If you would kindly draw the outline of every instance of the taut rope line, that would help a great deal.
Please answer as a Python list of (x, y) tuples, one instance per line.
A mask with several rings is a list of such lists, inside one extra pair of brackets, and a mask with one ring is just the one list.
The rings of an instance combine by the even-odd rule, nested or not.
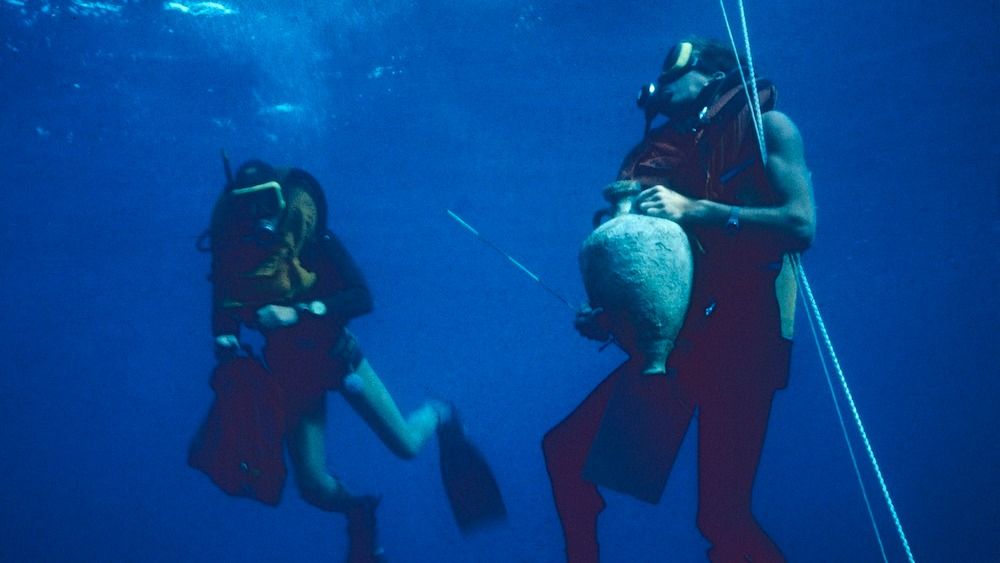
[[(816, 335), (812, 317), (814, 317), (832, 363), (836, 371), (859, 433), (866, 450), (903, 547), (910, 563), (915, 563), (913, 555), (887, 486), (861, 419), (845, 376), (841, 367), (818, 306), (801, 263), (801, 259), (796, 254), (792, 260), (800, 285), (800, 292), (809, 306), (807, 310), (810, 326)], [(740, 14), (750, 82), (749, 87), (741, 69), (741, 78), (753, 111), (755, 129), (757, 133), (762, 160), (766, 165), (767, 159), (762, 118), (751, 51), (746, 17), (743, 0), (737, 0)], [(842, 429), (853, 463), (855, 459), (848, 432), (844, 424), (821, 346), (817, 337), (817, 347), (838, 416), (841, 420)], [(888, 561), (880, 534), (864, 488), (863, 480), (855, 462), (856, 471), (868, 511), (884, 561)], [(735, 54), (739, 54), (732, 28), (730, 24), (724, 0), (719, 0), (726, 26)]]

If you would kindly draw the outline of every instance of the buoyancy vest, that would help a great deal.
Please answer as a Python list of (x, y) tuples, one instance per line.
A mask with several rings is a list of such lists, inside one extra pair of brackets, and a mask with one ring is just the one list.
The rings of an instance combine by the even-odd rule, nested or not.
[[(708, 109), (706, 120), (691, 128), (681, 128), (671, 123), (650, 130), (643, 140), (626, 156), (619, 172), (619, 180), (636, 180), (645, 187), (663, 185), (690, 198), (710, 200), (730, 205), (752, 207), (776, 205), (780, 200), (769, 183), (762, 160), (750, 107), (741, 86), (725, 92)], [(782, 336), (791, 338), (794, 315), (795, 284), (791, 266), (777, 238), (764, 231), (745, 231), (734, 235), (719, 227), (695, 227), (689, 229), (695, 253), (695, 274), (692, 297), (692, 309), (715, 306), (718, 301), (737, 302), (744, 311), (777, 319), (780, 312)], [(776, 89), (767, 81), (759, 81), (758, 86), (761, 111), (766, 113), (775, 107)]]

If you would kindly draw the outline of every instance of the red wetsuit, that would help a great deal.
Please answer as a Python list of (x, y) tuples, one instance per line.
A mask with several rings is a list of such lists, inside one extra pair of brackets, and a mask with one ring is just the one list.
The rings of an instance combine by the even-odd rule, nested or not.
[[(636, 393), (625, 398), (664, 418), (652, 425), (657, 442), (644, 446), (652, 450), (673, 448), (679, 444), (696, 409), (698, 414), (699, 529), (713, 545), (708, 554), (711, 561), (784, 561), (780, 552), (751, 514), (751, 493), (774, 391), (787, 383), (791, 341), (782, 337), (781, 314), (775, 294), (775, 280), (783, 264), (783, 250), (773, 235), (760, 231), (727, 232), (723, 229), (691, 229), (695, 266), (690, 307), (668, 363), (668, 377), (652, 384), (670, 386), (669, 392)], [(652, 130), (625, 158), (618, 179), (639, 181), (645, 187), (662, 184), (689, 197), (740, 206), (769, 206), (777, 203), (762, 164), (752, 118), (741, 88), (724, 93), (710, 109), (711, 122), (695, 130), (680, 130), (668, 124)], [(543, 449), (564, 534), (570, 563), (598, 562), (597, 517), (605, 505), (596, 485), (585, 479), (582, 472), (616, 385), (631, 378), (634, 390), (648, 384), (630, 360), (614, 371), (570, 415), (545, 435)], [(774, 107), (774, 89), (765, 85), (760, 92), (763, 112)], [(663, 451), (664, 471), (668, 471), (674, 451)], [(687, 405), (678, 410), (676, 400)]]

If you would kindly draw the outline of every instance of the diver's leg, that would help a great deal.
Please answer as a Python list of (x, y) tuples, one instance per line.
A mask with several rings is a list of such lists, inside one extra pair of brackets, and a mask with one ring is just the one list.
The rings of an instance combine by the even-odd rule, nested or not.
[(325, 395), (320, 395), (311, 401), (298, 418), (288, 437), (288, 446), (296, 483), (304, 500), (313, 505), (327, 511), (338, 512), (346, 512), (351, 506), (354, 498), (338, 480), (329, 474), (326, 467), (325, 439), (326, 406)]
[(342, 513), (347, 517), (348, 547), (347, 563), (377, 563), (382, 561), (382, 550), (377, 541), (375, 511), (380, 499), (371, 495), (359, 496), (352, 495), (337, 479), (330, 475), (326, 468), (325, 441), (326, 404), (325, 395), (320, 395), (309, 402), (297, 420), (287, 439), (296, 482), (304, 500), (323, 510)]
[(699, 502), (697, 521), (699, 529), (713, 545), (709, 552), (709, 559), (714, 562), (752, 561), (756, 563), (770, 563), (783, 562), (784, 558), (779, 549), (758, 524), (751, 511), (752, 490), (767, 427), (773, 394), (770, 390), (743, 390), (737, 391), (723, 391), (702, 400), (698, 424)]
[(600, 555), (597, 530), (597, 518), (606, 505), (596, 485), (583, 479), (583, 471), (591, 445), (596, 437), (602, 417), (615, 385), (623, 372), (623, 365), (597, 386), (572, 413), (546, 433), (541, 444), (565, 541), (568, 563), (591, 563), (599, 561)]
[(348, 403), (366, 422), (389, 449), (398, 456), (405, 459), (413, 458), (434, 433), (449, 408), (444, 403), (429, 401), (405, 418), (379, 377), (366, 360), (362, 360), (357, 369), (345, 379), (342, 393)]

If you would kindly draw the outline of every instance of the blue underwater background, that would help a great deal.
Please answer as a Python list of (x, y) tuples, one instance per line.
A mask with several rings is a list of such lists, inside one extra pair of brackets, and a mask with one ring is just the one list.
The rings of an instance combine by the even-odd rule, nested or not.
[[(0, 188), (5, 202), (0, 223), (0, 347), (0, 561), (341, 561), (346, 547), (343, 518), (306, 506), (290, 483), (278, 509), (227, 496), (184, 462), (188, 443), (211, 402), (208, 258), (194, 247), (224, 180), (218, 150), (226, 148), (236, 164), (252, 157), (304, 167), (321, 181), (331, 202), (331, 225), (363, 268), (375, 297), (376, 311), (351, 323), (371, 362), (406, 412), (429, 396), (449, 397), (462, 408), (471, 433), (496, 468), (510, 513), (508, 523), (463, 539), (446, 507), (434, 443), (411, 463), (395, 459), (336, 395), (330, 397), (330, 470), (357, 491), (381, 493), (380, 537), (392, 562), (561, 562), (562, 539), (540, 450), (540, 438), (624, 358), (614, 347), (601, 352), (572, 329), (572, 311), (445, 214), (450, 208), (576, 303), (584, 298), (575, 258), (606, 184), (643, 129), (633, 93), (656, 74), (668, 47), (688, 34), (727, 37), (716, 2), (513, 0), (160, 3), (155, 1), (3, 0), (0, 6)], [(818, 203), (818, 236), (803, 261), (917, 562), (1000, 561), (998, 471), (1000, 227), (1000, 8), (995, 0), (952, 2), (752, 2), (746, 7), (755, 64), (779, 89), (778, 107), (794, 119), (804, 135)], [(801, 303), (791, 385), (777, 396), (755, 490), (755, 511), (792, 562), (882, 561)], [(695, 527), (695, 449), (689, 434), (660, 506), (649, 506), (611, 492), (600, 527), (605, 562), (703, 562), (706, 544)], [(845, 414), (889, 561), (907, 560), (866, 457)]]

